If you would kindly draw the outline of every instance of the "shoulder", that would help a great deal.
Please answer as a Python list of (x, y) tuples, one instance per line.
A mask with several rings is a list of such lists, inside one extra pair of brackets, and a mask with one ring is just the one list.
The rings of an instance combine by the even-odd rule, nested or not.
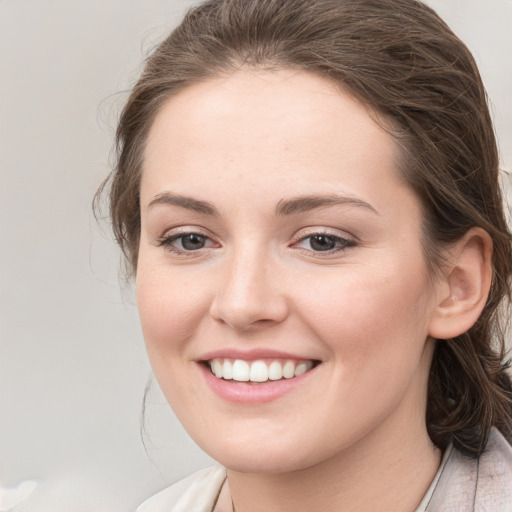
[(475, 499), (475, 503), (483, 505), (492, 506), (494, 510), (501, 511), (512, 512), (512, 447), (498, 430), (493, 429), (490, 436), (486, 449), (479, 459), (478, 464), (478, 479), (476, 487)]
[(188, 512), (192, 511), (199, 512), (210, 512), (215, 502), (226, 477), (226, 470), (222, 467), (218, 465), (206, 468), (192, 474), (171, 486), (161, 491), (144, 502), (138, 507), (136, 512)]
[(512, 448), (499, 431), (494, 428), (491, 433), (485, 450), (478, 459), (472, 459), (453, 449), (443, 469), (431, 499), (426, 509), (427, 512), (448, 512), (493, 510), (493, 512), (512, 512)]

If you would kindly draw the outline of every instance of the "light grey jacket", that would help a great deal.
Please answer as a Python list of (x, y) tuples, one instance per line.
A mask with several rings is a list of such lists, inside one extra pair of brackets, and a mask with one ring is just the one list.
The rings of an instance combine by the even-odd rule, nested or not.
[[(485, 452), (477, 459), (470, 459), (451, 447), (446, 450), (441, 466), (426, 494), (415, 512), (512, 512), (512, 448), (498, 431), (493, 428)], [(136, 512), (211, 512), (226, 477), (225, 469), (220, 466), (214, 466), (195, 473), (148, 499), (138, 508)]]

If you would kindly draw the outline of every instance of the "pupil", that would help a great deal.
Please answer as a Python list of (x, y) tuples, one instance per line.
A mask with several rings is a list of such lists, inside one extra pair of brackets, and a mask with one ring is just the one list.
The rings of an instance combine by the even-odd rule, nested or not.
[(205, 237), (195, 234), (190, 234), (182, 237), (182, 245), (184, 249), (189, 250), (195, 250), (203, 248), (205, 241)]
[(335, 246), (335, 242), (333, 238), (329, 236), (325, 235), (316, 235), (311, 238), (310, 243), (312, 249), (319, 251), (327, 251), (333, 249)]

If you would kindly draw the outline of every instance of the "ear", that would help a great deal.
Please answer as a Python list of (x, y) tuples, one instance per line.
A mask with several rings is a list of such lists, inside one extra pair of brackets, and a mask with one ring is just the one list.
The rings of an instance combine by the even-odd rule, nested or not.
[(449, 249), (446, 265), (443, 269), (443, 274), (436, 283), (437, 291), (437, 303), (429, 325), (429, 335), (438, 339), (449, 339), (462, 334), (470, 329), (478, 319), (486, 303), (492, 280), (492, 270), (491, 261), (493, 248), (491, 239), (487, 232), (480, 228), (472, 228), (464, 237), (457, 242)]

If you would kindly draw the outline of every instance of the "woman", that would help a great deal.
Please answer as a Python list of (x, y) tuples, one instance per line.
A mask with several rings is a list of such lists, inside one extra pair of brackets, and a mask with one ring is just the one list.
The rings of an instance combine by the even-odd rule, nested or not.
[(498, 179), (498, 155), (483, 86), (469, 51), (430, 8), (411, 0), (210, 0), (191, 10), (177, 29), (150, 56), (121, 116), (117, 135), (118, 161), (110, 180), (110, 204), (114, 231), (135, 281), (142, 327), (154, 373), (171, 407), (195, 441), (222, 465), (194, 475), (145, 502), (139, 511), (377, 511), (512, 510), (512, 410), (512, 386), (506, 371), (499, 307), (510, 294), (510, 236), (504, 218)]

